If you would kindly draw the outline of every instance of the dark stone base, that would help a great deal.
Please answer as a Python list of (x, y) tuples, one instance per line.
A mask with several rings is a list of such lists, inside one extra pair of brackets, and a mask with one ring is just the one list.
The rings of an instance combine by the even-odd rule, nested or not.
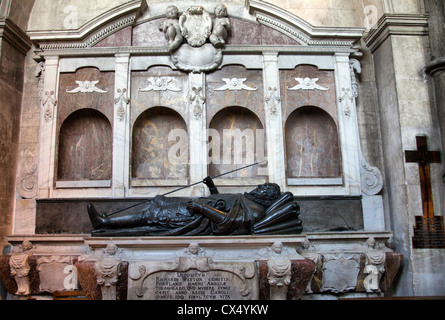
[[(99, 212), (112, 213), (139, 203), (148, 199), (51, 199), (47, 200), (37, 200), (36, 225), (36, 234), (90, 234), (93, 230), (88, 216), (87, 207), (88, 203), (92, 202)], [(299, 198), (295, 197), (296, 201), (300, 204), (301, 211), (300, 218), (303, 222), (303, 232), (325, 232), (360, 231), (364, 228), (361, 197), (317, 197)], [(142, 206), (138, 206), (122, 214), (130, 214), (138, 212)]]

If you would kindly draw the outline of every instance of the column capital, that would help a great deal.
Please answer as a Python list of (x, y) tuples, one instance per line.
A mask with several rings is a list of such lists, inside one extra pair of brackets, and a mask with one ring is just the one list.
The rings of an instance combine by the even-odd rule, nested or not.
[(364, 40), (373, 53), (385, 42), (387, 38), (394, 35), (407, 36), (427, 36), (429, 32), (428, 29), (428, 15), (422, 14), (393, 14), (385, 13), (380, 19), (377, 24), (376, 28), (372, 29)]

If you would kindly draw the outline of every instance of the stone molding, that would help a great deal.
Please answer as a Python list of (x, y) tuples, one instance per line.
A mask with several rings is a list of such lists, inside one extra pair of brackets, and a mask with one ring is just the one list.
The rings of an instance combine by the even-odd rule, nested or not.
[(85, 24), (76, 30), (27, 31), (27, 33), (32, 41), (38, 41), (41, 49), (45, 50), (64, 49), (74, 49), (87, 48), (92, 46), (114, 33), (128, 26), (133, 25), (146, 6), (146, 1), (140, 0), (133, 0), (106, 12)]
[(370, 49), (373, 54), (385, 40), (391, 36), (427, 36), (429, 32), (428, 29), (428, 16), (423, 14), (385, 14), (379, 20), (376, 28), (371, 30), (365, 39), (366, 44)]
[(445, 56), (436, 59), (429, 63), (425, 68), (425, 73), (431, 76), (433, 76), (435, 73), (440, 72), (445, 70)]
[(8, 18), (0, 18), (0, 38), (5, 40), (17, 49), (23, 54), (26, 55), (26, 54), (32, 46), (32, 42), (25, 32), (20, 29), (17, 25)]

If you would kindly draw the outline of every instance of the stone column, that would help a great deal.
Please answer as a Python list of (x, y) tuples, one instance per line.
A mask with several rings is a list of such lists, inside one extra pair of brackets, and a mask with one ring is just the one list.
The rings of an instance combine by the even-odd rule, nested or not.
[(445, 81), (445, 31), (444, 27), (445, 23), (445, 9), (443, 1), (431, 0), (425, 0), (426, 11), (429, 16), (429, 35), (431, 54), (431, 62), (426, 67), (425, 71), (433, 80), (433, 87), (440, 129), (441, 129), (442, 150), (445, 150)]
[(115, 86), (116, 90), (115, 95), (115, 104), (113, 142), (113, 179), (112, 184), (114, 197), (125, 197), (125, 190), (129, 189), (128, 183), (129, 167), (129, 156), (130, 152), (129, 148), (130, 130), (130, 119), (129, 96), (130, 92), (129, 83), (129, 74), (130, 54), (116, 54), (115, 81)]
[[(203, 180), (208, 175), (207, 171), (207, 139), (206, 120), (207, 114), (206, 110), (205, 87), (205, 73), (189, 73), (189, 124), (188, 128), (189, 140), (190, 183), (192, 184)], [(202, 184), (191, 188), (191, 196), (202, 196), (207, 191)]]
[(263, 75), (264, 79), (265, 96), (265, 107), (267, 155), (269, 174), (269, 181), (272, 183), (277, 183), (285, 191), (286, 185), (285, 146), (283, 128), (283, 121), (281, 101), (275, 97), (280, 97), (280, 83), (278, 63), (278, 52), (264, 52), (263, 55), (264, 71)]
[(336, 70), (336, 83), (338, 102), (338, 127), (342, 147), (343, 173), (345, 186), (347, 195), (353, 195), (357, 196), (361, 194), (360, 163), (360, 151), (358, 127), (357, 113), (356, 108), (355, 99), (352, 87), (351, 72), (349, 54), (336, 54), (335, 58)]
[(39, 175), (38, 182), (39, 188), (38, 197), (43, 198), (47, 198), (51, 196), (51, 192), (53, 188), (56, 145), (57, 93), (59, 77), (59, 56), (47, 56), (45, 59), (45, 80), (43, 93), (45, 97), (42, 101), (42, 107), (40, 115), (39, 153)]
[[(411, 238), (414, 216), (422, 216), (421, 190), (417, 164), (406, 163), (403, 151), (416, 149), (416, 135), (427, 135), (429, 139), (429, 148), (436, 151), (440, 144), (438, 125), (432, 113), (430, 93), (422, 73), (427, 59), (425, 52), (425, 38), (428, 34), (428, 17), (420, 13), (412, 14), (412, 11), (421, 12), (411, 5), (405, 5), (408, 12), (393, 14), (385, 14), (380, 20), (376, 29), (371, 31), (366, 41), (374, 57), (377, 84), (381, 118), (382, 142), (385, 170), (385, 183), (384, 194), (387, 218), (393, 232), (395, 249), (404, 255), (404, 271), (401, 276), (395, 295), (409, 295), (440, 294), (433, 287), (433, 282), (430, 287), (425, 280), (425, 270), (431, 270), (430, 278), (434, 279), (431, 265), (434, 259), (425, 251), (411, 250)], [(431, 165), (432, 174), (433, 196), (436, 212), (440, 212), (438, 203), (439, 176), (437, 172), (439, 164)], [(400, 12), (402, 1), (393, 1), (394, 12)], [(437, 265), (437, 270), (443, 269)]]

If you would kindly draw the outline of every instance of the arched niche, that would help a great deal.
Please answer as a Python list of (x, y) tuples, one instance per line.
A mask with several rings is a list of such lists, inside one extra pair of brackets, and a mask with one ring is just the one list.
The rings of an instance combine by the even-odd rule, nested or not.
[(58, 140), (57, 165), (57, 181), (86, 181), (111, 180), (112, 176), (113, 140), (112, 127), (109, 121), (105, 115), (97, 110), (87, 108), (75, 111), (67, 117), (61, 126)]
[(326, 112), (318, 107), (310, 106), (306, 106), (298, 109), (291, 113), (286, 122), (285, 128), (286, 140), (286, 148), (287, 176), (289, 184), (299, 184), (303, 181), (309, 181), (317, 179), (317, 184), (323, 184), (319, 179), (327, 179), (328, 184), (342, 184), (342, 162), (341, 149), (338, 134), (337, 127), (332, 117)]
[[(236, 106), (232, 106), (223, 109), (216, 114), (210, 122), (209, 128), (208, 151), (208, 171), (211, 176), (217, 176), (266, 159), (266, 137), (263, 125), (257, 115), (247, 108)], [(256, 166), (233, 173), (224, 177), (228, 184), (244, 183), (248, 183), (248, 179), (264, 179), (267, 174), (262, 167)]]
[(179, 113), (169, 108), (163, 107), (153, 107), (142, 113), (136, 120), (133, 126), (132, 135), (131, 170), (132, 186), (145, 186), (142, 184), (138, 184), (137, 181), (152, 180), (169, 180), (174, 181), (188, 179), (189, 146), (187, 132), (187, 126), (184, 120)]

